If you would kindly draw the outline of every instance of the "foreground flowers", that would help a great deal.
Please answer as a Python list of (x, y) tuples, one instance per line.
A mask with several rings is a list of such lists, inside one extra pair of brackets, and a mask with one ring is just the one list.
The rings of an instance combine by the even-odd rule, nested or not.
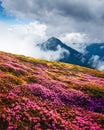
[(8, 54), (4, 53), (0, 53), (0, 112), (0, 130), (76, 130), (104, 130), (104, 73), (98, 71), (67, 64), (51, 62), (38, 60), (26, 57)]

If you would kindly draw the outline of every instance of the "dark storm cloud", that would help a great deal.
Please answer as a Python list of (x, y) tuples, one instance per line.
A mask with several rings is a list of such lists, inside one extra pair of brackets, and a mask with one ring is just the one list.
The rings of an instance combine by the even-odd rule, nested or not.
[(8, 13), (15, 15), (17, 17), (37, 20), (42, 23), (46, 24), (48, 27), (48, 32), (51, 36), (53, 34), (57, 36), (58, 35), (64, 33), (77, 32), (81, 33), (85, 33), (89, 35), (93, 40), (94, 41), (95, 39), (99, 39), (102, 41), (104, 41), (104, 17), (104, 7), (103, 9), (104, 4), (104, 0), (92, 0), (94, 1), (88, 0), (2, 0), (2, 5)]
[[(69, 18), (71, 17), (75, 19), (78, 19), (84, 21), (89, 20), (87, 21), (91, 20), (97, 16), (93, 13), (96, 13), (98, 6), (95, 5), (102, 2), (103, 4), (104, 2), (96, 0), (95, 1), (90, 3), (89, 0), (85, 1), (81, 0), (49, 0), (22, 0), (22, 1), (20, 0), (16, 1), (18, 0), (11, 1), (13, 0), (2, 0), (3, 4), (2, 4), (6, 10), (18, 16), (22, 16), (26, 17), (27, 16), (31, 18), (35, 18), (44, 21), (42, 22), (46, 21), (46, 17), (48, 20), (50, 17), (50, 16), (54, 15), (54, 19), (53, 20), (55, 19), (55, 16), (60, 15), (58, 16), (69, 17)], [(51, 18), (50, 21), (52, 20)], [(41, 18), (42, 16), (42, 20)], [(101, 7), (101, 4), (100, 5)]]
[(59, 10), (59, 14), (64, 16), (65, 17), (70, 17), (70, 16), (76, 19), (81, 20), (83, 21), (84, 19), (84, 21), (89, 20), (90, 20), (94, 17), (93, 16), (87, 6), (79, 3), (77, 4), (73, 2), (67, 2), (69, 3), (65, 2), (67, 3), (64, 2), (60, 4), (59, 4), (57, 8)]

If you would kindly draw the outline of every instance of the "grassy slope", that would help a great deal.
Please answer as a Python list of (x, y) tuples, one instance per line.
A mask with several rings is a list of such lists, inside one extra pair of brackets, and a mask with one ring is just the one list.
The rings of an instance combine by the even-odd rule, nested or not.
[(14, 129), (19, 130), (73, 130), (104, 130), (104, 72), (102, 72), (78, 66), (56, 62), (51, 62), (42, 60), (34, 59), (29, 57), (14, 55), (8, 53), (0, 52), (0, 130), (10, 130)]

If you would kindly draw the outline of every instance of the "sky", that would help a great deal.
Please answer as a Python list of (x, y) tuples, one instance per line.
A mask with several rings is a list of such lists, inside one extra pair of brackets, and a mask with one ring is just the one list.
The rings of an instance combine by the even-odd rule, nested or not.
[[(40, 43), (44, 41), (53, 36), (59, 38), (63, 42), (79, 51), (83, 51), (82, 49), (86, 44), (98, 42), (104, 42), (104, 0), (92, 0), (94, 1), (88, 0), (0, 0), (0, 50), (10, 52), (16, 53), (23, 54), (36, 57), (39, 58), (46, 54), (45, 53), (40, 51), (36, 46), (37, 43)], [(50, 52), (51, 54), (47, 59), (51, 59), (49, 58), (52, 57), (52, 52)], [(58, 53), (62, 52), (59, 49), (57, 53)], [(78, 44), (73, 44), (73, 43), (77, 43)]]
[(104, 0), (92, 0), (94, 1), (88, 0), (44, 0), (46, 1), (40, 0), (1, 0), (2, 3), (1, 4), (2, 8), (0, 10), (2, 10), (3, 7), (5, 11), (5, 16), (3, 13), (4, 11), (0, 11), (2, 12), (1, 14), (5, 20), (9, 21), (8, 20), (9, 18), (12, 19), (11, 17), (14, 17), (18, 19), (30, 21), (34, 22), (37, 21), (41, 24), (45, 24), (47, 27), (47, 31), (49, 36), (54, 35), (59, 37), (61, 35), (65, 36), (69, 33), (79, 33), (83, 35), (84, 34), (88, 35), (89, 39), (94, 42), (97, 41), (104, 41), (104, 16), (104, 7), (103, 9), (104, 4)]
[(44, 0), (46, 1), (40, 0), (0, 0), (1, 1), (0, 12), (0, 20), (4, 22), (15, 24), (22, 23), (35, 22), (39, 22), (39, 24), (43, 24), (43, 25), (47, 26), (47, 28), (46, 32), (48, 36), (52, 36), (53, 35), (59, 37), (61, 36), (66, 37), (68, 34), (73, 33), (71, 34), (75, 33), (74, 35), (78, 33), (83, 34), (81, 35), (85, 34), (89, 37), (89, 41), (93, 41), (93, 42), (97, 41), (102, 42), (104, 41), (104, 10), (103, 6), (104, 4), (104, 0), (92, 0), (94, 1), (88, 0)]

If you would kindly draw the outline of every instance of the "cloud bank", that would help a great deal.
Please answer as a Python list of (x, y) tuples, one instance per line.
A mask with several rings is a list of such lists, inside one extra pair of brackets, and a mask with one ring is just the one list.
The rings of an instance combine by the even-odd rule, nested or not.
[(93, 55), (91, 59), (90, 60), (92, 63), (93, 67), (94, 67), (99, 70), (104, 71), (104, 59), (99, 59), (101, 58), (97, 55)]
[(10, 14), (15, 16), (18, 18), (24, 18), (33, 19), (38, 21), (48, 26), (48, 28), (47, 30), (49, 35), (59, 36), (60, 34), (69, 33), (82, 33), (86, 34), (90, 37), (90, 41), (93, 42), (99, 42), (104, 41), (104, 7), (103, 9), (104, 1), (102, 0), (96, 0), (92, 1), (88, 0), (64, 0), (44, 0), (46, 1), (40, 0), (2, 0), (2, 5), (8, 14)]
[(46, 32), (47, 26), (39, 23), (38, 22), (34, 22), (24, 25), (13, 25), (9, 26), (5, 24), (1, 23), (0, 24), (0, 29), (1, 27), (0, 34), (0, 50), (17, 54), (21, 54), (38, 58), (49, 60), (58, 60), (63, 57), (63, 53), (67, 51), (59, 46), (57, 50), (58, 51), (49, 51), (45, 52), (40, 49), (40, 48), (36, 45), (40, 43), (40, 45), (43, 41), (47, 40), (47, 36)]
[[(60, 40), (62, 40), (62, 42), (69, 46), (82, 53), (86, 52), (85, 51), (85, 47), (89, 44), (88, 40), (89, 42), (89, 39), (86, 34), (82, 33), (83, 34), (79, 33), (67, 33), (64, 35), (59, 37)], [(86, 43), (87, 40), (88, 43)]]
[(45, 40), (46, 36), (45, 29), (46, 31), (46, 26), (38, 23), (36, 22), (34, 23), (30, 23), (26, 25), (13, 25), (9, 26), (5, 24), (1, 23), (0, 24), (0, 50), (4, 51), (18, 54), (22, 54), (32, 56), (36, 56), (37, 58), (36, 52), (35, 54), (36, 48), (34, 52), (35, 44), (36, 42)]

